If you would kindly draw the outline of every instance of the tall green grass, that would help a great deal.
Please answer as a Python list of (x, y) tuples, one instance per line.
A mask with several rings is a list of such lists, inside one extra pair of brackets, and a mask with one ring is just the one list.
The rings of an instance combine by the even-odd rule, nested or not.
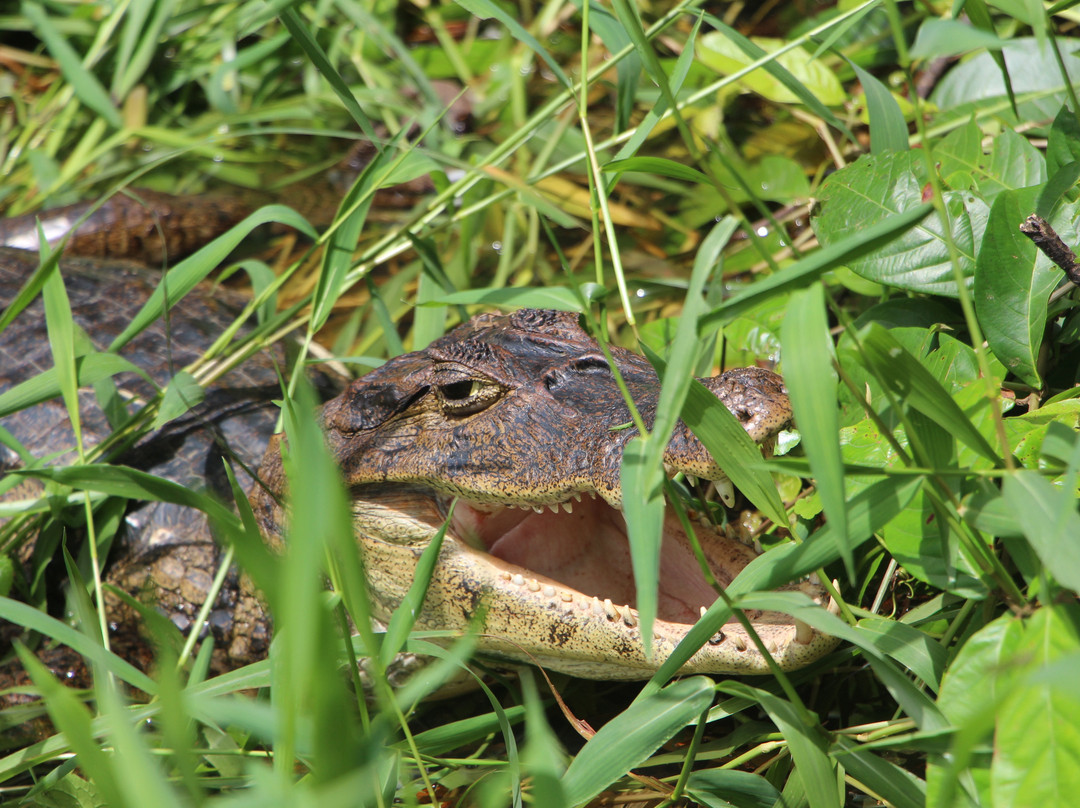
[[(53, 499), (2, 505), (4, 552), (12, 553), (26, 509), (47, 515), (58, 501), (85, 515), (106, 495), (171, 499), (206, 510), (269, 602), (278, 632), (270, 659), (221, 676), (207, 676), (208, 645), (163, 652), (151, 677), (109, 652), (98, 557), (86, 581), (69, 562), (74, 620), (65, 623), (10, 599), (0, 600), (3, 619), (79, 650), (95, 673), (92, 693), (66, 690), (23, 648), (15, 649), (59, 734), (0, 758), (0, 797), (15, 804), (421, 804), (433, 790), (454, 804), (573, 805), (624, 790), (659, 805), (683, 799), (707, 805), (1065, 805), (1077, 791), (1080, 707), (1073, 684), (1080, 653), (1077, 475), (1080, 464), (1076, 293), (1055, 293), (1062, 275), (1015, 231), (1020, 219), (1038, 210), (1075, 246), (1080, 143), (1067, 6), (1006, 9), (967, 2), (967, 25), (938, 10), (867, 1), (805, 19), (779, 8), (769, 38), (757, 38), (752, 16), (719, 19), (686, 2), (659, 7), (499, 3), (475, 0), (455, 6), (144, 2), (117, 5), (25, 2), (0, 18), (0, 29), (22, 33), (0, 133), (0, 204), (13, 214), (134, 184), (182, 192), (227, 186), (276, 188), (332, 164), (347, 141), (384, 124), (383, 152), (340, 204), (334, 226), (318, 236), (298, 213), (274, 204), (168, 271), (170, 295), (188, 293), (261, 222), (286, 222), (325, 249), (306, 288), (300, 260), (273, 277), (252, 261), (254, 330), (230, 329), (129, 428), (145, 432), (183, 410), (182, 400), (264, 345), (296, 332), (306, 362), (317, 330), (335, 325), (334, 355), (362, 366), (428, 343), (470, 312), (494, 306), (551, 306), (583, 312), (604, 339), (645, 348), (665, 363), (663, 423), (631, 445), (624, 473), (643, 621), (649, 620), (661, 487), (659, 447), (675, 413), (694, 426), (763, 516), (745, 528), (771, 549), (739, 577), (650, 682), (622, 689), (557, 680), (575, 715), (599, 731), (566, 719), (533, 672), (502, 678), (452, 707), (422, 698), (463, 669), (477, 639), (467, 635), (442, 648), (420, 635), (372, 634), (340, 485), (308, 418), (312, 401), (298, 373), (284, 395), (297, 524), (284, 557), (265, 551), (248, 514), (122, 468), (105, 470), (87, 445), (71, 467), (40, 470)], [(729, 619), (733, 607), (785, 610), (845, 641), (837, 651), (803, 671), (754, 680), (676, 678), (677, 666)], [(724, 411), (688, 381), (688, 369), (780, 360), (802, 435), (801, 449), (763, 467), (735, 443)], [(0, 400), (0, 412), (61, 395), (75, 418), (74, 389), (122, 369), (113, 354), (76, 364), (77, 337), (56, 265), (47, 258), (4, 324), (39, 290), (44, 295), (56, 368), (28, 398)], [(431, 169), (437, 193), (388, 222), (368, 205), (376, 188)], [(470, 134), (452, 135), (431, 80), (446, 78), (471, 86), (475, 122)], [(837, 585), (842, 618), (770, 589), (813, 571)], [(399, 648), (436, 655), (432, 678), (393, 692), (381, 670)], [(926, 101), (915, 90), (924, 70), (960, 56)], [(111, 349), (163, 314), (154, 299)], [(355, 659), (364, 658), (376, 686), (365, 694)], [(273, 302), (286, 292), (299, 302), (276, 313)]]

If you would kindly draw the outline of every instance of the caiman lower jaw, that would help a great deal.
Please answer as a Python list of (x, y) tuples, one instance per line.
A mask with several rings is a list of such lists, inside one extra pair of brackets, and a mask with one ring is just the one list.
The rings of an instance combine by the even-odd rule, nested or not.
[[(533, 512), (531, 508), (474, 507), (458, 498), (417, 627), (430, 630), (474, 630), (473, 616), (483, 613), (481, 649), (486, 652), (589, 678), (645, 679), (659, 667), (717, 595), (705, 578), (675, 515), (666, 515), (660, 567), (659, 605), (651, 656), (646, 655), (641, 635), (625, 524), (622, 513), (598, 498), (572, 502), (572, 513)], [(364, 546), (374, 602), (391, 611), (412, 579), (412, 570), (400, 570), (405, 586), (372, 570), (373, 563), (415, 566), (422, 530), (432, 536), (448, 511), (450, 499), (411, 488), (355, 504), (358, 538)], [(835, 641), (780, 613), (749, 614), (755, 629), (780, 666), (791, 671), (814, 660), (835, 646)], [(694, 656), (683, 671), (714, 673), (767, 673), (768, 664), (739, 624), (731, 622)], [(725, 587), (755, 555), (754, 551), (708, 528), (696, 532), (715, 579)], [(391, 548), (392, 538), (375, 539), (370, 524), (408, 521), (411, 544)], [(804, 583), (801, 588), (821, 603), (821, 589)], [(388, 519), (387, 506), (398, 512)]]

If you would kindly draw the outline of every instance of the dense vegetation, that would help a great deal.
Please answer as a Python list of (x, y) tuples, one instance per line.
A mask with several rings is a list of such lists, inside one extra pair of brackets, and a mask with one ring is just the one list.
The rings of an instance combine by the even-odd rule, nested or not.
[[(476, 309), (529, 305), (587, 311), (611, 340), (665, 356), (676, 411), (685, 405), (688, 371), (775, 362), (790, 388), (802, 442), (766, 467), (720, 458), (757, 510), (726, 514), (771, 550), (729, 593), (737, 606), (773, 604), (843, 639), (839, 649), (806, 670), (769, 679), (673, 678), (674, 664), (643, 685), (618, 687), (556, 679), (570, 711), (600, 731), (583, 741), (533, 671), (500, 679), (475, 699), (433, 706), (416, 687), (365, 701), (347, 672), (351, 646), (333, 640), (359, 606), (347, 527), (331, 517), (278, 558), (245, 541), (243, 519), (230, 523), (274, 611), (279, 634), (272, 660), (207, 679), (203, 657), (181, 637), (162, 637), (166, 652), (149, 680), (100, 647), (98, 577), (73, 585), (74, 628), (0, 599), (0, 617), (85, 650), (99, 676), (85, 703), (24, 656), (60, 735), (0, 758), (0, 799), (46, 805), (333, 804), (583, 804), (595, 799), (722, 806), (1038, 806), (1070, 804), (1080, 791), (1079, 590), (1080, 324), (1075, 287), (1017, 228), (1033, 212), (1046, 218), (1068, 245), (1079, 244), (1080, 107), (1068, 76), (1080, 77), (1073, 3), (915, 4), (700, 4), (460, 3), (68, 2), (28, 2), (0, 14), (0, 208), (12, 215), (139, 186), (183, 194), (239, 187), (274, 192), (334, 166), (357, 138), (386, 146), (359, 177), (318, 242), (243, 261), (264, 319), (251, 339), (268, 341), (291, 329), (362, 365), (426, 344)], [(293, 426), (295, 451), (311, 484), (298, 491), (297, 520), (321, 520), (342, 497), (310, 424)], [(171, 270), (178, 289), (209, 275), (258, 222), (279, 221), (312, 231), (298, 214), (273, 204)], [(55, 390), (72, 396), (76, 342), (47, 262), (40, 277), (57, 330)], [(817, 571), (838, 586), (841, 617), (757, 590)], [(54, 475), (54, 496), (84, 490), (139, 497), (149, 492), (132, 478)], [(375, 189), (430, 173), (435, 189), (410, 207), (385, 211), (369, 204)], [(661, 505), (658, 460), (627, 481), (640, 525)], [(458, 127), (435, 80), (468, 89), (469, 125)], [(731, 613), (721, 600), (691, 634), (703, 644)], [(181, 411), (168, 391), (148, 406), (160, 421)], [(213, 380), (208, 364), (178, 378), (177, 388)], [(446, 652), (445, 674), (470, 652), (467, 637)], [(406, 641), (387, 636), (379, 658)], [(327, 573), (343, 595), (326, 597)]]

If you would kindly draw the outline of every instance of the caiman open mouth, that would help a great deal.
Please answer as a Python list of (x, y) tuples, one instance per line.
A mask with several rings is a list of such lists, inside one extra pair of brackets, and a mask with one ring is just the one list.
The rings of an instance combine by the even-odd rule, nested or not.
[[(586, 494), (564, 502), (543, 506), (502, 507), (492, 511), (490, 505), (476, 506), (458, 498), (449, 529), (455, 537), (505, 565), (512, 575), (523, 569), (536, 580), (547, 579), (590, 599), (594, 598), (608, 611), (614, 610), (622, 620), (636, 622), (636, 592), (624, 514), (598, 496)], [(707, 581), (678, 517), (670, 508), (665, 515), (660, 560), (658, 618), (677, 624), (693, 624), (718, 595)], [(694, 530), (716, 582), (725, 587), (756, 554), (750, 549), (705, 525)], [(440, 497), (440, 512), (447, 513), (449, 500)]]
[[(384, 483), (353, 486), (355, 533), (364, 551), (376, 617), (384, 622), (403, 600), (421, 553), (454, 507), (416, 628), (424, 630), (482, 631), (484, 652), (593, 678), (630, 679), (647, 677), (668, 656), (718, 596), (704, 574), (673, 507), (666, 510), (660, 559), (658, 618), (654, 623), (651, 655), (642, 640), (626, 525), (622, 511), (599, 496), (586, 493), (565, 502), (513, 506), (474, 502), (415, 483)], [(780, 666), (791, 671), (814, 660), (835, 645), (835, 640), (780, 612), (746, 612), (757, 635)], [(732, 620), (692, 657), (682, 670), (712, 673), (766, 673), (769, 664), (742, 626)], [(714, 528), (691, 522), (709, 569), (719, 586), (727, 586), (758, 553)], [(801, 590), (822, 605), (825, 599), (821, 587), (805, 582), (787, 588)]]

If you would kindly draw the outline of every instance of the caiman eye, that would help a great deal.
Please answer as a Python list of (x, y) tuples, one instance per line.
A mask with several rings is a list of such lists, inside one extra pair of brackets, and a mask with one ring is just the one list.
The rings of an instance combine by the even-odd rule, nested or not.
[(466, 379), (436, 386), (436, 392), (445, 413), (460, 416), (476, 413), (486, 408), (496, 401), (502, 395), (503, 389), (489, 382), (476, 379)]

